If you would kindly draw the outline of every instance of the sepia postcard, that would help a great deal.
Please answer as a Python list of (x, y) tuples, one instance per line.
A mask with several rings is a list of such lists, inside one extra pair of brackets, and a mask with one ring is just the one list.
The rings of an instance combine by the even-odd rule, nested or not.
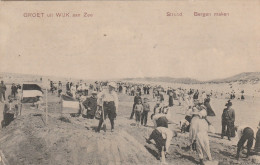
[(0, 6), (0, 165), (165, 165), (227, 165), (231, 164), (246, 165), (260, 165), (260, 0), (150, 0), (92, 0), (74, 1), (2, 0)]

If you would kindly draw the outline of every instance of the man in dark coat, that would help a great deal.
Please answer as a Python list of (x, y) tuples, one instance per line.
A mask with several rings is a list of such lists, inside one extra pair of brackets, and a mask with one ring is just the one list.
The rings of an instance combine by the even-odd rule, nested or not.
[(17, 89), (17, 88), (14, 83), (13, 83), (11, 87), (11, 95), (15, 98), (16, 97)]
[(231, 140), (230, 137), (234, 137), (235, 132), (233, 131), (235, 131), (234, 127), (235, 117), (235, 112), (233, 108), (232, 110), (232, 102), (229, 100), (226, 104), (227, 108), (224, 109), (222, 115), (222, 131), (221, 138), (224, 139), (222, 138), (226, 135), (228, 138), (228, 140)]
[(88, 98), (82, 103), (87, 110), (87, 113), (86, 118), (91, 119), (93, 119), (95, 115), (97, 108), (97, 93), (95, 92), (93, 92), (91, 97)]

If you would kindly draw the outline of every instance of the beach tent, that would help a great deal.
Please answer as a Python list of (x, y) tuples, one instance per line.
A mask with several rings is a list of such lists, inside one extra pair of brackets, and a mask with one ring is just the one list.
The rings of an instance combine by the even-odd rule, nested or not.
[(38, 98), (43, 96), (43, 92), (41, 87), (39, 85), (35, 84), (23, 84), (22, 87), (22, 97), (21, 102), (24, 103), (34, 103), (38, 101)]

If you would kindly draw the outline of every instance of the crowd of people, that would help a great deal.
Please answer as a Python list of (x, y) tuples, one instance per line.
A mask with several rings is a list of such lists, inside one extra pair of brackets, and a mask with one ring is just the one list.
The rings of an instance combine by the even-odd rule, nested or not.
[[(185, 117), (180, 123), (181, 132), (189, 132), (190, 148), (198, 153), (201, 164), (204, 164), (205, 157), (212, 162), (208, 132), (214, 132), (214, 128), (206, 116), (215, 116), (215, 113), (210, 104), (211, 98), (216, 96), (213, 91), (200, 91), (196, 89), (169, 88), (164, 88), (158, 85), (151, 85), (131, 83), (115, 82), (95, 82), (90, 84), (80, 81), (76, 83), (70, 82), (66, 82), (64, 86), (60, 80), (57, 84), (50, 80), (50, 92), (59, 96), (66, 95), (79, 101), (81, 109), (80, 112), (82, 117), (89, 119), (98, 119), (99, 123), (95, 132), (100, 132), (102, 128), (106, 132), (106, 120), (109, 119), (111, 127), (111, 132), (114, 132), (115, 126), (115, 120), (117, 117), (119, 109), (119, 103), (118, 94), (123, 94), (133, 96), (133, 105), (129, 112), (131, 121), (134, 117), (137, 127), (143, 126), (146, 127), (149, 120), (152, 121), (154, 129), (149, 137), (147, 137), (147, 143), (151, 143), (153, 139), (158, 150), (158, 160), (168, 156), (171, 139), (178, 134), (169, 128), (169, 124), (178, 122), (172, 120), (171, 115), (173, 114), (175, 106), (181, 106), (185, 113)], [(256, 133), (250, 126), (241, 127), (235, 126), (235, 111), (232, 107), (232, 100), (236, 94), (232, 93), (232, 96), (225, 105), (226, 107), (223, 111), (221, 118), (222, 126), (221, 138), (227, 135), (228, 140), (236, 136), (235, 130), (239, 137), (239, 141), (237, 145), (237, 151), (236, 158), (240, 159), (240, 151), (247, 140), (247, 156), (251, 155), (251, 149), (255, 139), (255, 150), (260, 152), (260, 122)], [(5, 116), (6, 119), (2, 126), (7, 126), (17, 113), (17, 105), (12, 102), (16, 98), (21, 89), (21, 86), (12, 84), (11, 89), (11, 93), (4, 108)], [(5, 99), (5, 95), (6, 87), (3, 80), (0, 85), (0, 100)], [(149, 97), (156, 101), (155, 107), (151, 107)]]
[[(174, 111), (174, 106), (182, 106), (185, 113), (185, 117), (180, 124), (181, 132), (189, 132), (190, 146), (191, 149), (197, 152), (200, 159), (200, 163), (204, 165), (205, 157), (212, 162), (208, 132), (215, 132), (211, 123), (207, 118), (207, 116), (215, 116), (215, 113), (210, 104), (211, 98), (215, 96), (213, 91), (201, 91), (194, 89), (188, 89), (190, 90), (179, 88), (175, 89), (168, 87), (167, 89), (157, 85), (149, 85), (129, 83), (121, 83), (96, 82), (93, 85), (84, 83), (80, 83), (77, 85), (68, 82), (66, 85), (66, 93), (71, 96), (79, 99), (83, 96), (87, 96), (90, 91), (92, 90), (91, 97), (88, 97), (82, 101), (83, 109), (83, 116), (90, 119), (97, 118), (100, 120), (96, 131), (100, 132), (102, 125), (105, 131), (107, 126), (104, 124), (107, 117), (110, 121), (111, 126), (111, 130), (113, 133), (115, 126), (114, 120), (117, 116), (118, 112), (118, 94), (120, 93), (125, 94), (130, 96), (134, 96), (132, 108), (130, 112), (130, 119), (135, 118), (136, 127), (147, 126), (147, 122), (149, 119), (153, 122), (154, 129), (151, 134), (147, 139), (147, 143), (151, 143), (152, 138), (155, 142), (155, 145), (158, 149), (158, 158), (162, 159), (162, 155), (166, 157), (169, 153), (169, 147), (173, 136), (177, 136), (177, 133), (169, 128), (169, 123), (176, 123), (176, 121), (172, 121), (171, 115)], [(221, 138), (228, 137), (228, 140), (235, 136), (235, 131), (237, 128), (235, 125), (235, 112), (232, 106), (231, 100), (234, 99), (234, 93), (232, 93), (232, 97), (225, 105), (226, 107), (223, 111), (221, 119), (222, 121), (222, 129)], [(247, 155), (249, 155), (253, 144), (251, 139), (256, 139), (256, 144), (255, 148), (259, 148), (260, 141), (259, 136), (260, 130), (256, 133), (258, 136), (254, 138), (254, 133), (250, 127), (244, 128), (244, 130), (237, 145), (237, 154), (236, 158), (239, 159), (239, 153), (246, 140), (248, 143), (248, 151)], [(155, 106), (151, 109), (149, 97), (151, 95), (156, 102)]]

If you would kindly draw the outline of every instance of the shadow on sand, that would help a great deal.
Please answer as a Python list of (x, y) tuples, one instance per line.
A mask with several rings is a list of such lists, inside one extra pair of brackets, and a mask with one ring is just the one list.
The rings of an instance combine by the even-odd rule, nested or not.
[(187, 155), (182, 154), (178, 152), (175, 152), (176, 155), (180, 157), (177, 158), (186, 159), (196, 164), (199, 164), (200, 162), (196, 160), (193, 156)]

